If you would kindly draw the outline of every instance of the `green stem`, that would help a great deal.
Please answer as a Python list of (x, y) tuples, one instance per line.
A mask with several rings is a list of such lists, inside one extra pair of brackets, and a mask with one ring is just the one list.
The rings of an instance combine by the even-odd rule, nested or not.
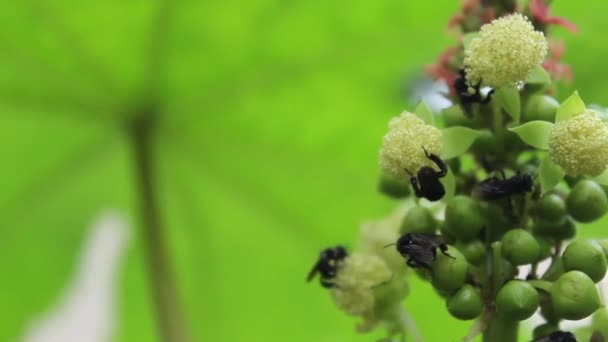
[(502, 109), (498, 101), (492, 101), (493, 119), (493, 128), (497, 143), (497, 154), (502, 155), (504, 151), (504, 137), (506, 132), (506, 128), (504, 126), (504, 118), (503, 114)]
[(492, 294), (493, 298), (496, 298), (497, 292), (501, 288), (504, 277), (503, 265), (502, 261), (501, 250), (501, 242), (494, 242), (492, 245)]
[(162, 221), (156, 188), (156, 179), (153, 144), (152, 140), (154, 131), (154, 108), (147, 108), (139, 119), (135, 119), (131, 124), (130, 131), (131, 142), (133, 149), (135, 164), (135, 175), (137, 183), (137, 193), (139, 197), (141, 215), (142, 237), (144, 241), (144, 252), (150, 278), (151, 289), (159, 330), (160, 340), (167, 342), (179, 342), (188, 341), (186, 325), (179, 300), (175, 280), (173, 276), (169, 254), (166, 244), (165, 229)]
[(498, 314), (494, 313), (490, 318), (489, 322), (487, 322), (487, 327), (483, 334), (483, 342), (518, 342), (518, 333), (519, 321), (514, 321), (506, 318)]

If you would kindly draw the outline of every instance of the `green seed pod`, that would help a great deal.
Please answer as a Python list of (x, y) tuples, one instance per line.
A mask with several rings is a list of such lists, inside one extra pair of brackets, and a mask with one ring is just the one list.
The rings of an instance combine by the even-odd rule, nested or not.
[(393, 177), (384, 173), (383, 173), (380, 178), (378, 185), (379, 191), (387, 196), (395, 199), (399, 199), (407, 197), (410, 192), (410, 187), (407, 183), (400, 181)]
[(456, 318), (462, 320), (470, 320), (476, 318), (481, 314), (483, 306), (481, 296), (479, 291), (469, 284), (465, 284), (446, 301), (447, 308), (451, 315)]
[(600, 307), (600, 300), (598, 292), (592, 280), (584, 273), (580, 271), (570, 271), (563, 274), (553, 285), (551, 289), (551, 294), (553, 306), (556, 315), (561, 318), (571, 320), (580, 320), (590, 315)]
[(566, 214), (566, 206), (565, 202), (561, 197), (556, 194), (547, 194), (540, 199), (537, 206), (536, 211), (539, 217), (547, 221), (552, 222), (561, 222)]
[(507, 232), (503, 237), (501, 251), (503, 257), (508, 261), (517, 266), (528, 264), (538, 261), (540, 254), (540, 248), (539, 244), (533, 235), (522, 229), (514, 229)]
[(532, 95), (528, 100), (522, 114), (525, 121), (531, 121), (538, 120), (547, 121), (553, 123), (555, 120), (555, 115), (560, 103), (553, 98), (549, 96), (545, 95)]
[(569, 214), (577, 221), (587, 223), (598, 219), (604, 215), (608, 209), (608, 199), (601, 186), (594, 181), (590, 180), (582, 180), (577, 183), (572, 190), (566, 202)]
[(604, 277), (608, 268), (608, 262), (603, 249), (596, 241), (590, 240), (577, 240), (568, 245), (562, 256), (565, 271), (577, 270), (582, 272), (589, 276), (595, 283), (601, 281)]
[(576, 223), (569, 217), (567, 217), (560, 222), (555, 222), (547, 221), (543, 219), (537, 219), (533, 226), (533, 231), (534, 235), (552, 238), (559, 240), (565, 240), (570, 239), (574, 237), (576, 233)]
[(477, 239), (466, 243), (462, 242), (457, 242), (456, 246), (462, 253), (470, 264), (478, 266), (483, 262), (486, 252), (486, 248), (484, 243)]
[(451, 258), (441, 253), (437, 253), (437, 258), (432, 267), (432, 285), (438, 290), (446, 292), (451, 292), (462, 287), (465, 281), (468, 268), (467, 262), (463, 254), (459, 250), (452, 246), (448, 246), (448, 252), (454, 258)]
[(546, 323), (536, 327), (533, 331), (533, 336), (534, 340), (536, 340), (546, 336), (550, 334), (555, 331), (559, 330), (559, 328), (557, 324), (551, 323)]
[(459, 195), (451, 199), (447, 204), (445, 211), (445, 228), (450, 231), (461, 241), (469, 241), (477, 237), (483, 225), (483, 220), (478, 203), (469, 197)]
[(497, 312), (508, 318), (515, 320), (524, 320), (530, 317), (535, 312), (539, 305), (539, 296), (537, 290), (532, 285), (520, 280), (511, 280), (500, 289), (496, 298), (496, 306)]
[(437, 222), (430, 211), (426, 207), (418, 206), (410, 209), (407, 213), (402, 223), (401, 228), (401, 233), (434, 233), (437, 228)]

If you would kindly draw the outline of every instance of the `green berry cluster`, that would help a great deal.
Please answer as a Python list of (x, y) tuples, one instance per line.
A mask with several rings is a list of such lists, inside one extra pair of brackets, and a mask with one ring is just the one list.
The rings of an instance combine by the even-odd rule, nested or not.
[[(413, 327), (403, 323), (402, 311), (397, 310), (406, 293), (395, 289), (407, 286), (406, 278), (415, 273), (430, 284), (444, 300), (447, 311), (457, 320), (478, 320), (473, 333), (482, 333), (484, 342), (513, 342), (517, 340), (518, 323), (529, 318), (539, 309), (546, 322), (534, 329), (534, 338), (569, 335), (560, 331), (560, 320), (579, 320), (592, 315), (602, 306), (596, 284), (605, 277), (608, 269), (608, 242), (575, 238), (581, 223), (591, 223), (601, 219), (608, 210), (608, 128), (596, 112), (587, 108), (576, 92), (561, 102), (548, 94), (555, 94), (554, 77), (541, 64), (551, 41), (546, 40), (546, 25), (537, 19), (530, 20), (528, 12), (510, 15), (516, 8), (498, 0), (494, 12), (501, 18), (472, 29), (470, 20), (464, 20), (460, 27), (469, 34), (444, 62), (444, 76), (451, 72), (450, 97), (454, 105), (434, 114), (423, 104), (390, 120), (380, 148), (379, 162), (382, 172), (378, 190), (409, 208), (396, 216), (398, 230), (386, 235), (368, 229), (359, 242), (359, 251), (384, 262), (383, 267), (370, 267), (368, 262), (354, 262), (358, 254), (345, 258), (343, 267), (337, 267), (332, 295), (343, 310), (361, 315), (369, 322), (382, 322), (391, 327), (389, 336), (395, 336), (395, 327)], [(476, 9), (466, 14), (483, 18), (484, 9)], [(545, 272), (539, 272), (539, 264), (546, 261), (551, 265)], [(398, 283), (389, 277), (387, 271), (397, 275)], [(493, 88), (482, 94), (481, 85)]]

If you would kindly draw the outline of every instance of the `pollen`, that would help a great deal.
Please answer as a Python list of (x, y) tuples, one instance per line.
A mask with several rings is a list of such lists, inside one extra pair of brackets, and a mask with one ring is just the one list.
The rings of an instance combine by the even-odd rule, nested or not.
[(533, 69), (543, 61), (548, 51), (548, 45), (543, 33), (535, 30), (529, 20), (521, 14), (511, 14), (497, 19), (481, 27), (479, 36), (473, 39), (465, 51), (464, 65), (466, 66), (467, 82), (471, 85), (481, 84), (495, 88), (516, 84), (525, 80)]
[(408, 112), (404, 112), (399, 116), (391, 119), (388, 125), (388, 133), (384, 136), (380, 154), (379, 162), (382, 170), (398, 179), (407, 179), (408, 175), (407, 170), (415, 175), (422, 166), (434, 167), (434, 163), (425, 156), (424, 149), (431, 153), (439, 156), (442, 148), (441, 138), (442, 134), (438, 128), (427, 124), (422, 120), (413, 114)]
[(556, 123), (552, 131), (549, 142), (551, 159), (564, 170), (567, 174), (572, 176), (585, 175), (597, 176), (603, 172), (608, 164), (608, 128), (599, 117), (595, 111), (587, 109), (585, 112), (568, 119)]
[(374, 311), (375, 299), (374, 292), (374, 288), (390, 280), (392, 273), (384, 261), (379, 256), (363, 253), (353, 253), (344, 260), (344, 263), (334, 280), (336, 287), (332, 288), (331, 293), (333, 299), (336, 306), (350, 315), (363, 316), (370, 314)]

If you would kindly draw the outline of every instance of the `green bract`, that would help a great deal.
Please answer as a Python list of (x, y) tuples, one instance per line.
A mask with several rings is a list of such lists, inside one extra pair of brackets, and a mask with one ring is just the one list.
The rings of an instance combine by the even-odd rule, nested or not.
[(401, 226), (401, 233), (434, 233), (437, 227), (437, 222), (434, 218), (431, 212), (427, 208), (420, 206), (416, 206), (418, 207), (411, 208), (406, 215)]
[(483, 306), (481, 296), (479, 290), (468, 284), (464, 284), (457, 292), (450, 296), (446, 302), (447, 308), (451, 315), (460, 320), (470, 320), (476, 318), (481, 314)]
[(522, 265), (532, 263), (538, 261), (540, 254), (540, 246), (536, 239), (528, 232), (522, 229), (515, 229), (507, 232), (503, 237), (501, 251), (504, 258), (515, 265)]
[(551, 293), (553, 308), (557, 316), (565, 319), (574, 320), (582, 319), (590, 315), (600, 307), (600, 300), (598, 292), (593, 281), (585, 273), (578, 271), (569, 271), (561, 276), (552, 286)]
[(449, 292), (459, 289), (465, 282), (468, 266), (466, 259), (459, 250), (452, 246), (448, 246), (448, 252), (454, 259), (439, 253), (436, 260), (432, 266), (432, 285), (440, 291)]
[(580, 222), (591, 222), (603, 216), (608, 210), (608, 199), (605, 192), (599, 184), (591, 180), (582, 180), (577, 183), (572, 190), (566, 202), (568, 213), (576, 220)]
[(477, 202), (469, 197), (459, 195), (448, 201), (445, 212), (445, 223), (444, 228), (446, 229), (453, 235), (460, 240), (467, 241), (471, 240), (477, 237), (483, 225), (483, 220), (479, 205)]
[(577, 270), (586, 274), (596, 283), (602, 280), (606, 273), (608, 266), (605, 254), (601, 246), (596, 241), (590, 240), (577, 240), (570, 244), (565, 250), (562, 257), (565, 271)]
[(528, 318), (535, 312), (539, 305), (539, 296), (537, 290), (531, 285), (523, 281), (517, 280), (512, 280), (503, 286), (498, 292), (496, 300), (496, 306), (497, 312), (510, 319), (517, 320), (523, 320)]

